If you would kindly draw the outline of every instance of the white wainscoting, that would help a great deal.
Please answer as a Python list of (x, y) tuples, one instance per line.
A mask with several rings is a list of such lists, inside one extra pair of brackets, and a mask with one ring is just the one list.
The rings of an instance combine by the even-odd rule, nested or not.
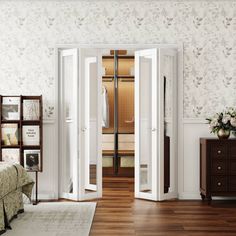
[(214, 137), (209, 131), (208, 125), (204, 119), (183, 119), (182, 130), (179, 130), (180, 134), (180, 139), (182, 136), (182, 140), (179, 140), (179, 171), (178, 169), (179, 175), (179, 188), (178, 186), (179, 194), (179, 199), (200, 199), (199, 184), (199, 141), (200, 137)]
[[(39, 179), (38, 184), (39, 196), (38, 194), (39, 199), (57, 199), (58, 197), (58, 153), (57, 151), (58, 147), (58, 143), (57, 128), (56, 121), (54, 120), (44, 120), (43, 123), (43, 148), (44, 146), (43, 153), (43, 172), (39, 174)], [(35, 175), (34, 173), (30, 173), (34, 180), (35, 179)], [(35, 196), (35, 189), (34, 187), (33, 194), (33, 200)]]
[[(214, 136), (209, 133), (208, 125), (205, 122), (205, 120), (200, 119), (183, 119), (183, 128), (181, 133), (183, 138), (183, 143), (179, 142), (180, 153), (179, 158), (179, 169), (178, 173), (179, 183), (178, 190), (180, 199), (200, 199), (199, 190), (199, 137), (210, 137)], [(57, 142), (57, 126), (55, 121), (44, 121), (44, 142), (43, 173), (39, 173), (39, 199), (58, 199), (58, 165)], [(32, 174), (33, 178), (35, 176)]]

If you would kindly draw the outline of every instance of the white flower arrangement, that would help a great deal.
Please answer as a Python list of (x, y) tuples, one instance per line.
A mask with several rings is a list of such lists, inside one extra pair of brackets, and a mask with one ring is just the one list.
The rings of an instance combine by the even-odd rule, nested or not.
[(225, 111), (218, 113), (215, 114), (212, 118), (208, 118), (206, 119), (208, 122), (211, 133), (216, 133), (221, 129), (231, 131), (233, 132), (236, 137), (236, 109), (234, 108), (230, 108)]

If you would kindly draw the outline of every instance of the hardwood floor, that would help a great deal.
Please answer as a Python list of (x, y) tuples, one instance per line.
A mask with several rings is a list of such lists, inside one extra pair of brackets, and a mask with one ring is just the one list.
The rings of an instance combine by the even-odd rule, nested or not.
[(133, 187), (134, 189), (133, 178), (104, 178), (103, 198), (98, 201), (97, 207), (91, 231), (91, 236), (127, 236), (125, 235), (134, 236), (154, 236), (152, 235), (171, 236), (185, 235), (192, 236), (219, 236), (231, 236), (236, 235), (236, 201), (213, 201), (211, 205), (208, 205), (207, 202), (195, 201), (169, 201), (156, 203), (156, 202), (134, 199)]

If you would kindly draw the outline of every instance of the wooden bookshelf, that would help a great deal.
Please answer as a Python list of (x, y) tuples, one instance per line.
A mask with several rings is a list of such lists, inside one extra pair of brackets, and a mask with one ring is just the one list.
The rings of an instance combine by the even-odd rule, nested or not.
[[(24, 151), (27, 150), (40, 150), (40, 160), (39, 166), (40, 164), (40, 169), (37, 171), (28, 171), (31, 172), (42, 172), (43, 170), (43, 116), (43, 111), (42, 96), (24, 96), (22, 95), (18, 96), (14, 96), (8, 95), (4, 96), (0, 95), (0, 128), (1, 126), (0, 138), (1, 142), (0, 143), (0, 161), (2, 161), (2, 149), (19, 149), (20, 157), (20, 163), (23, 167), (24, 165)], [(3, 119), (3, 99), (4, 97), (8, 97), (8, 98), (12, 97), (21, 99), (20, 100), (20, 109), (19, 111), (20, 115), (20, 119), (18, 120), (9, 120)], [(18, 126), (18, 144), (16, 145), (4, 145), (3, 141), (2, 132), (2, 125), (5, 124), (17, 124)], [(24, 120), (23, 107), (23, 102), (26, 100), (38, 100), (39, 102), (39, 120)], [(25, 127), (26, 126), (39, 126), (39, 145), (26, 145), (24, 144), (23, 135), (23, 127)]]

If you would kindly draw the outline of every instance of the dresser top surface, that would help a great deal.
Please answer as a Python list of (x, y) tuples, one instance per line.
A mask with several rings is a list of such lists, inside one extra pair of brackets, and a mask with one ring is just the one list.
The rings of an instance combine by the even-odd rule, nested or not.
[(215, 138), (209, 138), (201, 137), (200, 140), (202, 142), (221, 142), (223, 143), (228, 142), (236, 142), (236, 138), (223, 139)]

